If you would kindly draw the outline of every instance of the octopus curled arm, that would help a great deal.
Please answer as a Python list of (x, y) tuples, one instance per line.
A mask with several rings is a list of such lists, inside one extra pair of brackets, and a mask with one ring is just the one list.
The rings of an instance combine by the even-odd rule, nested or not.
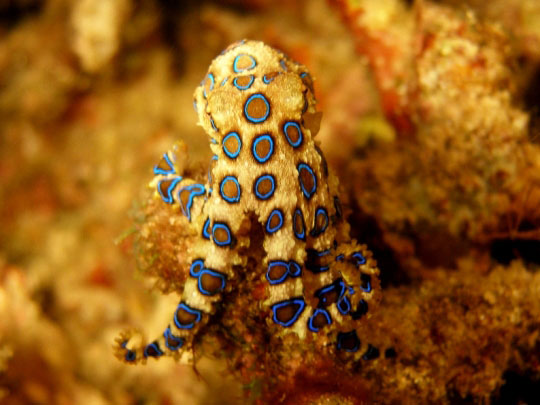
[[(319, 128), (321, 113), (317, 111), (312, 78), (304, 66), (291, 60), (278, 50), (256, 41), (241, 41), (228, 47), (211, 64), (203, 82), (195, 91), (194, 104), (200, 123), (208, 135), (213, 154), (206, 185), (183, 176), (183, 165), (174, 149), (166, 153), (154, 169), (152, 184), (163, 203), (177, 205), (199, 238), (188, 251), (189, 275), (179, 294), (181, 298), (162, 334), (150, 342), (134, 343), (130, 333), (123, 333), (117, 340), (116, 355), (130, 364), (144, 362), (148, 357), (175, 356), (192, 348), (198, 337), (213, 320), (217, 304), (238, 286), (238, 269), (257, 273), (252, 278), (265, 282), (265, 294), (259, 305), (269, 313), (265, 325), (274, 336), (296, 334), (299, 339), (314, 343), (327, 352), (367, 359), (378, 356), (377, 349), (361, 340), (362, 322), (378, 301), (380, 296), (379, 271), (370, 251), (349, 237), (349, 226), (343, 218), (337, 179), (314, 140)], [(260, 223), (265, 258), (249, 268), (251, 221)]]

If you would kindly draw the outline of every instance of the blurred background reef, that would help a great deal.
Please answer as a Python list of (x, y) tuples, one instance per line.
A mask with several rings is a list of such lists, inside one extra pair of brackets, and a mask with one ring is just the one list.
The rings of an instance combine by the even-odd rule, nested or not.
[[(540, 8), (538, 0), (450, 0), (428, 1), (386, 0), (77, 0), (0, 0), (0, 404), (239, 404), (243, 403), (328, 404), (380, 403), (385, 404), (536, 404), (540, 402)], [(182, 265), (182, 250), (189, 241), (181, 230), (166, 225), (168, 212), (151, 200), (147, 186), (158, 158), (178, 139), (188, 144), (190, 171), (204, 175), (210, 156), (207, 137), (197, 125), (191, 97), (213, 58), (230, 43), (245, 38), (261, 40), (282, 50), (311, 69), (323, 118), (318, 139), (330, 165), (338, 172), (352, 236), (372, 249), (380, 267), (384, 298), (364, 335), (397, 356), (375, 360), (343, 375), (326, 369), (317, 376), (298, 367), (269, 392), (265, 373), (250, 373), (250, 362), (268, 347), (255, 347), (240, 353), (223, 345), (217, 332), (196, 354), (196, 368), (167, 359), (132, 368), (114, 359), (111, 346), (120, 329), (133, 324), (153, 335), (162, 330), (177, 299), (172, 290), (174, 269)]]

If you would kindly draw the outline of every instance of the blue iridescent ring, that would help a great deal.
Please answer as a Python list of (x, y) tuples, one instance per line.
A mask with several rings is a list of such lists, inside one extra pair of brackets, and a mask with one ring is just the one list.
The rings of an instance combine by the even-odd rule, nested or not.
[(351, 304), (347, 296), (343, 296), (337, 303), (337, 307), (339, 311), (342, 315), (345, 315), (349, 313), (351, 309)]
[[(283, 214), (281, 210), (279, 209), (274, 209), (270, 214), (267, 220), (266, 225), (266, 231), (267, 233), (272, 234), (279, 230), (283, 226), (284, 220)], [(272, 223), (275, 218), (277, 218), (279, 222), (273, 226), (272, 227)]]
[[(182, 329), (192, 329), (196, 323), (200, 322), (202, 315), (201, 311), (194, 309), (190, 308), (186, 303), (180, 302), (175, 312), (174, 317), (174, 322), (177, 328)], [(178, 313), (179, 309), (185, 311), (191, 315), (195, 316), (193, 322), (187, 324), (183, 324), (179, 321), (178, 317)]]
[(204, 239), (210, 239), (211, 236), (210, 231), (210, 218), (207, 218), (203, 226), (202, 234)]
[[(172, 204), (174, 201), (174, 197), (173, 199), (172, 193), (177, 184), (182, 180), (182, 177), (176, 177), (173, 179), (163, 179), (158, 182), (157, 189), (163, 201), (168, 204)], [(168, 181), (172, 181), (171, 182), (167, 189), (167, 195), (164, 195), (161, 189), (161, 184)]]
[(355, 259), (356, 266), (358, 267), (366, 263), (366, 259), (362, 254), (361, 252), (357, 251), (358, 252), (354, 252), (351, 256)]
[[(206, 80), (210, 79), (210, 86), (209, 91), (212, 91), (214, 87), (214, 80), (215, 82), (214, 76), (212, 73), (208, 73)], [(206, 83), (206, 81), (205, 81), (203, 89), (203, 94), (204, 98), (207, 98)]]
[[(258, 124), (263, 122), (267, 119), (270, 114), (270, 103), (264, 95), (260, 93), (255, 93), (248, 97), (244, 105), (244, 114), (246, 118), (249, 122)], [(248, 110), (251, 103), (255, 102), (261, 99), (265, 106), (265, 111), (261, 116), (255, 117), (251, 116)]]
[(166, 346), (169, 350), (174, 351), (178, 350), (183, 344), (184, 343), (183, 339), (172, 334), (170, 327), (167, 327), (163, 334)]
[[(298, 147), (302, 144), (303, 140), (303, 134), (300, 126), (297, 122), (293, 121), (287, 121), (283, 126), (283, 132), (288, 142), (293, 148), (297, 148)], [(295, 141), (292, 140), (288, 132), (291, 127), (297, 130), (298, 134), (298, 139)]]
[(318, 315), (323, 315), (326, 319), (326, 324), (328, 325), (332, 323), (332, 321), (329, 312), (321, 308), (316, 308), (312, 316), (308, 319), (308, 327), (310, 331), (315, 332), (319, 332), (320, 328), (314, 327), (313, 323), (315, 319)]
[[(224, 177), (220, 184), (220, 194), (222, 198), (226, 201), (231, 204), (236, 203), (240, 201), (241, 192), (241, 188), (239, 183), (235, 176), (227, 176), (225, 177)], [(236, 194), (232, 196), (230, 195), (225, 194), (224, 189), (227, 185), (228, 183), (232, 183), (236, 189)]]
[[(213, 224), (212, 229), (212, 237), (213, 239), (215, 244), (221, 247), (227, 246), (231, 244), (232, 243), (232, 239), (231, 232), (229, 228), (226, 224), (218, 222), (217, 222)], [(225, 230), (225, 231), (227, 235), (227, 239), (223, 241), (217, 240), (216, 237), (216, 232), (219, 230)]]
[[(253, 56), (245, 54), (240, 54), (235, 57), (233, 64), (233, 69), (235, 73), (239, 73), (245, 71), (255, 68), (256, 64), (257, 64), (255, 59)], [(246, 57), (251, 59), (251, 65), (247, 67), (242, 68), (238, 68), (237, 64), (242, 57)]]
[[(299, 163), (297, 167), (299, 176), (299, 180), (302, 191), (305, 197), (309, 200), (313, 195), (316, 191), (317, 187), (317, 182), (316, 177), (313, 171), (310, 166), (304, 163)], [(302, 178), (302, 171), (306, 171), (310, 177), (313, 184), (311, 189), (307, 189), (305, 183), (305, 179)]]
[(249, 77), (249, 81), (247, 84), (243, 85), (238, 84), (238, 79), (243, 77), (235, 77), (233, 80), (233, 85), (238, 89), (244, 91), (242, 90), (246, 90), (250, 88), (254, 81), (254, 75), (250, 75)]
[[(236, 132), (229, 132), (223, 139), (222, 143), (224, 152), (229, 158), (234, 159), (239, 155), (241, 149), (242, 143), (241, 139), (238, 133)], [(230, 150), (227, 146), (227, 141), (232, 138), (236, 139), (237, 143), (237, 149), (235, 150)]]
[[(258, 163), (265, 163), (270, 159), (273, 154), (274, 150), (274, 139), (268, 134), (264, 134), (256, 137), (252, 144), (252, 153), (254, 157)], [(262, 142), (269, 142), (268, 149), (263, 156), (259, 155), (257, 151), (257, 146)]]
[(300, 265), (296, 262), (292, 260), (290, 260), (289, 263), (289, 275), (292, 277), (298, 277), (301, 275), (302, 271), (302, 269)]
[(360, 287), (361, 290), (367, 293), (371, 292), (372, 288), (371, 281), (371, 276), (367, 274), (361, 274), (361, 283), (362, 283)]
[[(298, 207), (294, 212), (293, 217), (293, 231), (296, 237), (301, 240), (305, 240), (305, 224), (302, 212)], [(297, 229), (296, 224), (298, 219), (301, 223), (301, 231)]]
[[(266, 200), (270, 198), (273, 194), (275, 190), (275, 180), (273, 176), (268, 174), (260, 176), (256, 179), (254, 186), (254, 192), (257, 198), (261, 200)], [(263, 193), (259, 192), (259, 187), (263, 181), (269, 181), (271, 186), (271, 187), (267, 192)]]
[[(323, 233), (327, 228), (329, 224), (329, 219), (327, 211), (324, 207), (318, 207), (315, 213), (314, 220), (314, 224), (313, 228), (310, 233), (311, 237), (316, 237)], [(319, 228), (318, 223), (318, 219), (321, 215), (323, 219), (323, 223)]]
[[(303, 311), (305, 307), (305, 303), (303, 298), (298, 297), (276, 303), (271, 306), (273, 313), (273, 318), (272, 318), (275, 323), (284, 327), (289, 327), (293, 325), (299, 317)], [(294, 314), (287, 319), (279, 319), (279, 310), (289, 306), (298, 306)]]
[[(191, 210), (193, 203), (194, 197), (201, 196), (205, 194), (206, 190), (203, 184), (191, 184), (180, 189), (177, 194), (179, 203), (180, 201), (180, 206), (184, 215), (191, 221)], [(179, 195), (184, 191), (188, 191), (189, 195), (188, 200), (185, 207)]]
[[(198, 279), (198, 288), (200, 292), (204, 295), (208, 296), (212, 296), (217, 294), (224, 290), (226, 283), (226, 276), (219, 272), (206, 268), (201, 270)], [(209, 275), (213, 277), (219, 278), (222, 284), (214, 291), (209, 291), (204, 288), (202, 284), (202, 279), (204, 275)]]
[(193, 277), (198, 277), (200, 273), (200, 272), (204, 267), (204, 261), (201, 259), (197, 259), (193, 261), (190, 267), (190, 275)]
[(164, 158), (166, 165), (170, 168), (166, 169), (159, 168), (159, 164), (154, 166), (153, 171), (155, 175), (162, 174), (162, 175), (175, 174), (174, 166), (172, 162), (166, 153), (163, 156), (163, 160)]
[(164, 354), (159, 345), (157, 342), (152, 342), (145, 347), (143, 354), (145, 358), (150, 357), (159, 357), (163, 355)]
[[(289, 274), (289, 266), (287, 262), (279, 260), (277, 260), (269, 262), (266, 277), (269, 283), (269, 284), (274, 285), (280, 284), (284, 282), (285, 281)], [(271, 278), (270, 274), (271, 274), (272, 269), (277, 266), (282, 266), (287, 268), (287, 272), (286, 270), (279, 278)]]

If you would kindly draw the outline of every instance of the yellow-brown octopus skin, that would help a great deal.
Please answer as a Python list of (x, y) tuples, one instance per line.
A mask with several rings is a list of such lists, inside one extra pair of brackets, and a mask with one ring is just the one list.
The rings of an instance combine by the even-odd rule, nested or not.
[[(200, 123), (210, 138), (210, 146), (213, 153), (208, 181), (205, 185), (184, 177), (174, 149), (166, 153), (154, 170), (155, 176), (151, 183), (164, 203), (178, 205), (199, 238), (187, 253), (191, 267), (178, 305), (164, 333), (150, 343), (134, 344), (127, 332), (117, 340), (116, 355), (129, 363), (139, 363), (149, 357), (174, 356), (191, 349), (193, 343), (212, 319), (217, 303), (236, 287), (238, 269), (257, 272), (257, 278), (265, 282), (266, 296), (259, 304), (269, 309), (266, 327), (277, 336), (294, 333), (301, 339), (313, 342), (326, 350), (347, 353), (354, 358), (378, 356), (378, 350), (362, 342), (358, 336), (364, 316), (378, 300), (380, 292), (377, 266), (369, 250), (349, 238), (349, 227), (342, 217), (337, 178), (327, 166), (323, 154), (313, 139), (318, 130), (321, 113), (317, 112), (312, 80), (306, 68), (261, 42), (244, 40), (228, 47), (212, 63), (204, 80), (195, 91), (195, 105)], [(254, 268), (246, 270), (250, 253), (250, 221), (257, 221), (262, 225), (265, 259)]]

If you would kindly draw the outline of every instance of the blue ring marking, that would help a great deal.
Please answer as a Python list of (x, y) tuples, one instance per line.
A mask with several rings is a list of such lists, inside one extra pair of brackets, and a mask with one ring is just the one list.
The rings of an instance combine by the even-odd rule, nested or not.
[(237, 83), (237, 79), (240, 77), (235, 77), (233, 81), (233, 84), (237, 89), (242, 90), (246, 90), (250, 88), (254, 81), (254, 75), (250, 75), (250, 79), (249, 83), (243, 86), (242, 86)]
[[(253, 123), (261, 123), (265, 121), (268, 117), (270, 114), (270, 109), (271, 111), (270, 105), (268, 101), (264, 95), (260, 93), (256, 93), (249, 96), (244, 105), (244, 114), (247, 120)], [(266, 110), (265, 114), (261, 117), (259, 118), (255, 118), (251, 117), (248, 113), (248, 107), (251, 102), (256, 99), (262, 99), (266, 106)]]
[[(257, 198), (262, 200), (266, 200), (270, 198), (273, 194), (275, 190), (275, 180), (273, 176), (268, 174), (267, 175), (263, 175), (259, 177), (256, 181), (254, 185), (254, 192)], [(272, 188), (265, 194), (260, 194), (258, 190), (258, 185), (259, 185), (261, 181), (266, 180), (264, 179), (268, 179), (270, 180), (272, 184)]]
[(201, 270), (205, 269), (204, 268), (204, 261), (201, 259), (197, 259), (193, 261), (190, 267), (190, 271), (189, 274), (193, 277), (198, 277), (200, 274)]
[[(278, 324), (284, 327), (288, 327), (294, 324), (299, 317), (303, 311), (305, 307), (305, 303), (303, 298), (294, 298), (288, 300), (282, 301), (272, 305), (271, 308), (273, 312), (273, 321)], [(286, 322), (282, 322), (278, 320), (276, 312), (279, 308), (284, 307), (290, 305), (300, 305), (297, 311), (291, 319)]]
[[(305, 224), (302, 212), (299, 208), (296, 208), (294, 213), (293, 216), (293, 222), (292, 220), (293, 226), (293, 231), (296, 237), (301, 240), (305, 240)], [(302, 225), (302, 232), (297, 234), (295, 225), (296, 223), (296, 219), (298, 215), (300, 216)]]
[[(348, 352), (357, 352), (360, 347), (360, 340), (359, 340), (355, 330), (352, 330), (352, 331), (344, 333), (342, 332), (338, 333), (337, 344), (338, 351), (339, 350), (344, 350)], [(354, 342), (354, 346), (351, 348), (344, 348), (343, 345), (343, 340), (352, 337)]]
[[(172, 351), (175, 351), (179, 349), (184, 344), (184, 340), (183, 339), (172, 334), (170, 327), (166, 327), (168, 328), (165, 330), (163, 335), (165, 339), (165, 344), (168, 349)], [(169, 344), (169, 339), (172, 340), (178, 344), (175, 346)]]
[[(160, 348), (157, 342), (154, 341), (146, 346), (143, 353), (144, 357), (146, 358), (150, 356), (151, 357), (159, 357), (163, 355), (163, 351)], [(156, 352), (156, 354), (149, 354), (148, 352), (151, 348), (155, 350)]]
[(303, 78), (307, 76), (307, 72), (302, 72), (300, 75), (301, 78)]
[(164, 179), (159, 181), (157, 187), (158, 192), (160, 195), (163, 201), (168, 204), (172, 204), (174, 201), (172, 194), (172, 192), (178, 183), (182, 180), (181, 176), (174, 178), (167, 190), (167, 196), (164, 196), (161, 191), (161, 187), (160, 186), (162, 182), (170, 180), (168, 179)]
[(278, 72), (278, 75), (275, 76), (270, 78), (267, 78), (267, 74), (263, 75), (263, 77), (262, 79), (265, 84), (270, 84), (277, 76), (281, 74), (281, 72)]
[[(212, 138), (210, 138), (210, 142), (213, 144), (218, 144), (218, 141), (216, 139)], [(216, 156), (215, 154), (214, 156)]]
[(289, 275), (292, 277), (297, 277), (301, 276), (302, 270), (301, 266), (296, 262), (292, 260), (290, 260), (289, 263)]
[[(219, 272), (209, 269), (205, 268), (200, 272), (198, 280), (198, 288), (200, 292), (204, 295), (208, 296), (212, 296), (219, 293), (224, 290), (226, 283), (226, 276), (223, 274)], [(203, 288), (201, 279), (203, 274), (209, 274), (216, 277), (220, 278), (221, 282), (221, 286), (218, 290), (214, 292), (210, 292), (206, 290)]]
[[(266, 232), (270, 234), (272, 234), (279, 230), (283, 226), (284, 220), (283, 214), (281, 210), (279, 209), (274, 209), (270, 214), (267, 220), (266, 225)], [(277, 225), (273, 228), (270, 227), (271, 222), (274, 216), (278, 215), (279, 220), (279, 224)]]
[[(303, 140), (303, 133), (300, 126), (297, 122), (293, 121), (287, 121), (283, 126), (283, 131), (287, 140), (292, 147), (295, 148), (299, 147), (302, 144)], [(287, 131), (290, 126), (292, 126), (296, 128), (299, 134), (298, 140), (296, 142), (292, 142), (289, 136)]]
[(366, 263), (366, 259), (359, 251), (355, 252), (351, 255), (356, 261), (356, 266), (358, 267)]
[(328, 305), (327, 300), (323, 295), (336, 289), (338, 293), (338, 297), (336, 301), (337, 303), (344, 296), (345, 290), (345, 285), (342, 279), (338, 278), (331, 284), (323, 287), (319, 289), (315, 292), (315, 296), (319, 299), (319, 305)]
[(204, 238), (209, 240), (211, 235), (210, 234), (210, 220), (211, 219), (207, 218), (203, 226), (202, 234)]
[(135, 351), (126, 349), (125, 360), (129, 362), (134, 362), (136, 359), (136, 353)]
[[(314, 220), (314, 226), (310, 234), (312, 237), (316, 237), (324, 233), (327, 228), (329, 224), (329, 219), (328, 214), (325, 208), (322, 207), (318, 207), (315, 213)], [(322, 227), (320, 228), (317, 227), (317, 219), (319, 215), (323, 215), (324, 217), (324, 223)]]
[[(204, 185), (200, 184), (194, 184), (181, 188), (178, 192), (178, 200), (180, 204), (182, 211), (191, 223), (191, 210), (193, 203), (194, 197), (204, 195), (206, 191)], [(186, 207), (181, 203), (180, 194), (183, 190), (187, 190), (191, 192), (190, 193)]]
[(193, 107), (195, 112), (198, 113), (197, 103), (195, 99), (193, 101)]
[(351, 305), (350, 301), (347, 296), (343, 296), (337, 303), (337, 307), (339, 311), (342, 315), (345, 315), (349, 313), (351, 309)]
[(126, 348), (128, 340), (126, 340), (121, 343), (121, 346), (126, 352), (124, 357), (126, 361), (131, 362), (135, 361), (136, 359), (136, 352)]
[[(202, 318), (201, 311), (194, 309), (190, 308), (186, 303), (180, 302), (175, 312), (174, 317), (174, 322), (176, 327), (180, 329), (192, 329), (196, 323), (198, 323), (201, 319)], [(184, 310), (187, 312), (191, 314), (196, 316), (196, 318), (192, 323), (188, 324), (185, 325), (180, 323), (177, 317), (177, 311), (180, 309)]]
[[(300, 163), (297, 167), (299, 179), (299, 182), (303, 193), (308, 200), (311, 198), (316, 191), (317, 187), (317, 180), (315, 175), (311, 167), (304, 163)], [(302, 181), (301, 172), (303, 170), (307, 170), (310, 175), (312, 176), (313, 182), (313, 187), (311, 190), (307, 190), (304, 185)]]
[(359, 319), (368, 312), (369, 306), (368, 308), (368, 304), (364, 299), (360, 300), (356, 309), (352, 312), (350, 314), (354, 321)]
[(156, 164), (153, 169), (153, 173), (156, 175), (160, 174), (165, 175), (172, 174), (176, 174), (175, 171), (174, 166), (172, 162), (169, 158), (167, 154), (166, 152), (163, 156), (169, 168), (168, 170), (164, 170), (159, 168)]
[(308, 319), (308, 328), (313, 332), (319, 332), (320, 328), (315, 328), (317, 327), (313, 326), (313, 322), (316, 316), (320, 314), (323, 314), (326, 318), (327, 322), (327, 326), (328, 325), (332, 324), (332, 321), (330, 315), (326, 310), (320, 308), (316, 308), (312, 316)]
[(214, 131), (218, 132), (218, 128), (216, 126), (212, 117), (210, 116), (209, 115), (211, 125)]
[(355, 291), (353, 287), (352, 286), (348, 286), (348, 291), (351, 296), (355, 294)]
[(320, 265), (318, 261), (319, 258), (329, 255), (331, 252), (330, 248), (320, 252), (314, 249), (306, 249), (308, 256), (306, 262), (306, 268), (315, 274), (327, 271), (329, 270), (329, 265)]
[[(361, 274), (361, 280), (362, 284), (360, 287), (361, 290), (368, 293), (371, 292), (372, 288), (371, 281), (371, 276), (366, 274)], [(364, 286), (365, 284), (365, 288)]]
[[(218, 161), (218, 156), (214, 154), (211, 159), (211, 160), (216, 161)], [(216, 142), (217, 144), (217, 141)]]
[(225, 77), (223, 81), (221, 82), (220, 87), (224, 86), (226, 83), (228, 79), (228, 77)]
[(282, 68), (284, 71), (288, 71), (288, 69), (285, 63), (285, 61), (286, 60), (282, 59), (280, 60), (280, 64)]
[[(268, 134), (262, 134), (264, 135), (257, 136), (254, 140), (252, 144), (252, 153), (254, 157), (258, 163), (264, 163), (268, 161), (271, 157), (273, 155), (274, 149), (274, 141), (272, 137)], [(268, 140), (270, 143), (270, 149), (266, 156), (258, 156), (257, 151), (256, 153), (256, 148), (259, 142), (263, 141), (264, 140)]]
[[(289, 265), (287, 262), (279, 260), (275, 260), (277, 261), (271, 261), (268, 265), (268, 269), (266, 274), (266, 278), (271, 285), (281, 284), (285, 281), (289, 274)], [(288, 268), (288, 270), (284, 272), (284, 274), (278, 279), (271, 279), (270, 276), (270, 272), (273, 267), (280, 265), (278, 266), (284, 266)]]
[[(241, 139), (238, 133), (236, 132), (229, 132), (223, 139), (222, 143), (224, 152), (229, 158), (234, 159), (239, 155), (241, 149), (242, 143)], [(235, 151), (229, 151), (226, 146), (226, 141), (231, 137), (232, 137), (236, 138), (238, 145), (238, 149)]]
[[(231, 233), (229, 228), (226, 224), (218, 222), (217, 222), (213, 224), (212, 229), (212, 237), (214, 241), (215, 244), (221, 247), (230, 245), (232, 242), (232, 238)], [(228, 237), (226, 241), (224, 242), (220, 242), (216, 241), (214, 235), (217, 229), (224, 229), (227, 233)]]
[[(237, 179), (233, 176), (228, 176), (224, 177), (220, 184), (220, 194), (223, 199), (229, 203), (233, 204), (239, 202), (241, 195), (241, 187)], [(232, 181), (236, 186), (237, 190), (237, 194), (236, 196), (231, 198), (226, 196), (223, 191), (225, 184), (230, 181)]]
[[(257, 64), (255, 59), (253, 56), (245, 54), (240, 54), (235, 57), (233, 64), (233, 69), (235, 73), (239, 73), (245, 71), (255, 68), (256, 64)], [(238, 60), (243, 56), (245, 56), (250, 58), (252, 62), (252, 65), (248, 67), (239, 69), (237, 66)]]
[(336, 256), (335, 260), (338, 261), (343, 261), (344, 259), (344, 254), (339, 254), (341, 255)]
[[(214, 80), (215, 82), (214, 76), (212, 73), (208, 73), (207, 78), (208, 80), (209, 78), (211, 82), (210, 86), (209, 91), (212, 91), (214, 87)], [(204, 98), (207, 98), (206, 85), (206, 81), (204, 81), (205, 84), (203, 88), (203, 94)]]

